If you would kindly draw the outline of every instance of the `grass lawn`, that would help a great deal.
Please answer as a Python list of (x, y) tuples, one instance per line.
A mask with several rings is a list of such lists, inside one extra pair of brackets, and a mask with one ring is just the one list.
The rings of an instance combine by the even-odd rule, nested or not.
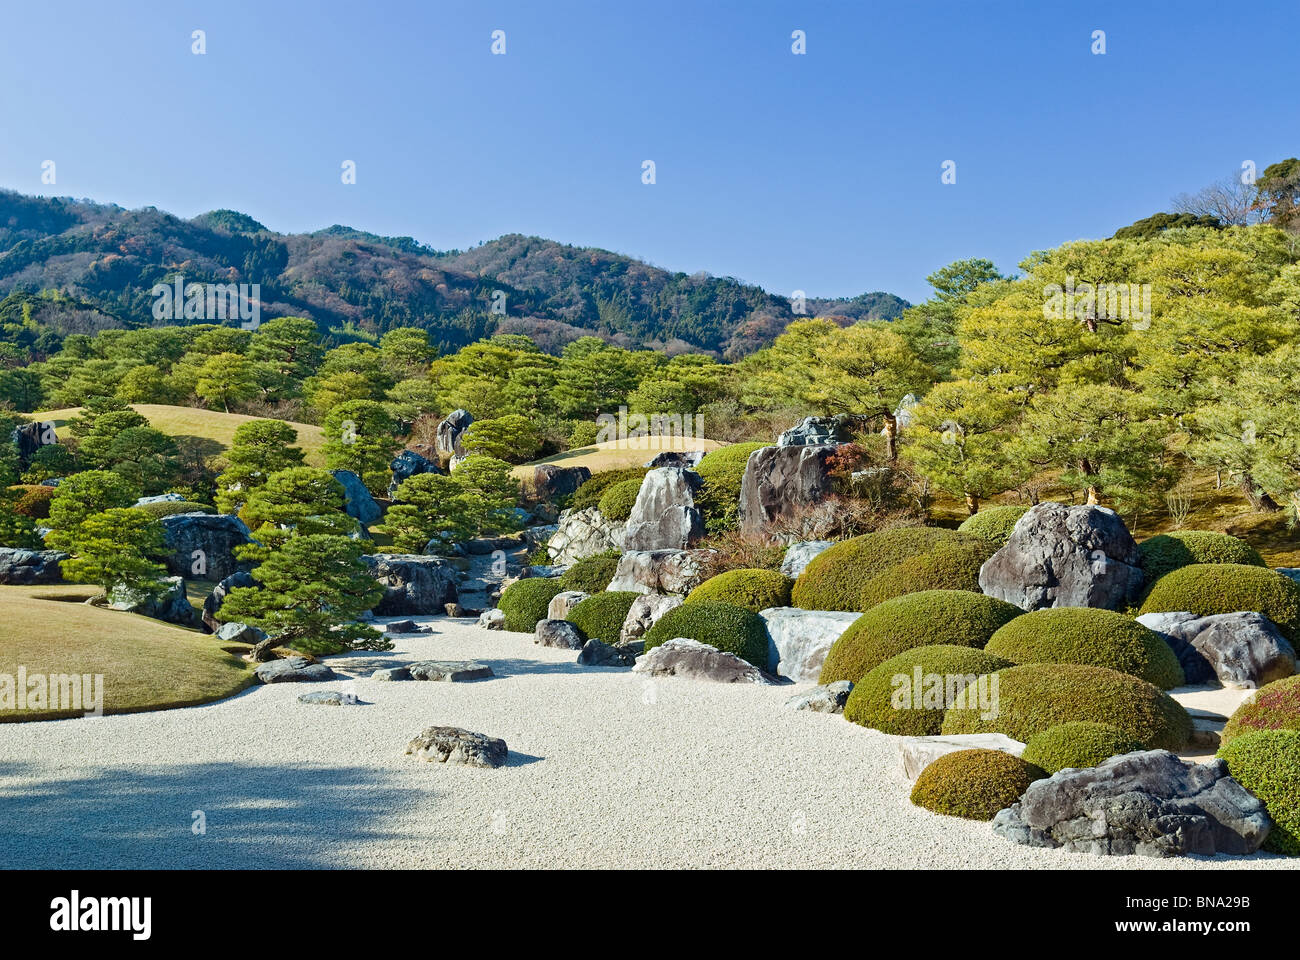
[[(177, 439), (188, 437), (218, 445), (220, 449), (210, 451), (217, 454), (228, 448), (232, 441), (235, 429), (244, 422), (262, 418), (183, 406), (148, 404), (134, 404), (132, 408), (147, 418), (151, 426)], [(323, 446), (324, 441), (322, 427), (294, 422), (289, 422), (298, 434), (297, 444), (304, 450), (307, 465), (324, 467)], [(81, 408), (67, 408), (27, 414), (32, 420), (53, 421), (60, 436), (66, 433), (65, 422), (79, 414)]]
[(712, 450), (727, 445), (717, 441), (706, 439), (688, 439), (677, 436), (664, 437), (648, 437), (640, 441), (645, 446), (627, 448), (638, 441), (609, 441), (568, 451), (540, 460), (518, 466), (512, 471), (515, 476), (522, 479), (532, 477), (534, 467), (540, 464), (556, 464), (564, 466), (586, 466), (594, 473), (601, 471), (637, 467), (652, 459), (660, 452), (673, 451)]
[[(0, 672), (16, 678), (20, 665), (28, 674), (103, 674), (105, 713), (126, 713), (200, 704), (230, 696), (254, 682), (251, 666), (221, 649), (215, 637), (132, 614), (86, 605), (81, 601), (100, 592), (95, 586), (54, 585), (37, 587), (0, 586)], [(80, 715), (80, 711), (28, 710), (0, 710), (0, 722), (53, 719)]]

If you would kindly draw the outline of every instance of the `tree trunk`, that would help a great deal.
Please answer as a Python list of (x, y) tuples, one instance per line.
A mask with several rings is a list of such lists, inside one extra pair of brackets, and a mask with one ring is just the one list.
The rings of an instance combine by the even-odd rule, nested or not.
[(897, 458), (897, 419), (891, 414), (884, 414), (884, 434), (886, 442), (886, 447), (887, 457), (890, 463), (896, 462)]
[(276, 658), (272, 654), (272, 650), (278, 643), (278, 638), (269, 635), (267, 638), (254, 645), (249, 655), (250, 660), (261, 663), (270, 661)]
[(1257, 488), (1250, 474), (1246, 473), (1241, 477), (1240, 488), (1243, 493), (1256, 511), (1267, 513), (1277, 513), (1282, 509), (1269, 494)]
[(1089, 485), (1087, 488), (1087, 498), (1086, 503), (1089, 505), (1099, 505), (1099, 496), (1097, 487), (1094, 485)]
[(973, 516), (978, 512), (979, 506), (979, 497), (971, 493), (965, 493), (965, 502), (969, 515)]

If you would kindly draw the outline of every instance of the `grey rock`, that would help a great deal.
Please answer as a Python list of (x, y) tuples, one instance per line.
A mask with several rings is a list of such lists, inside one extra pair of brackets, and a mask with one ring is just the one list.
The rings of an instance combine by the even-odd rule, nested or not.
[(1229, 775), (1226, 764), (1220, 758), (1203, 764), (1187, 763), (1166, 750), (1136, 752), (1114, 757), (1097, 766), (1083, 769), (1068, 768), (1032, 784), (1018, 803), (999, 812), (993, 822), (993, 833), (1021, 844), (1102, 855), (1140, 855), (1162, 857), (1182, 855), (1249, 854), (1259, 849), (1273, 826), (1263, 804)]
[(62, 581), (61, 564), (69, 555), (58, 551), (46, 550), (35, 551), (19, 548), (0, 547), (0, 585), (18, 585), (22, 586), (57, 583)]
[[(21, 423), (12, 430), (10, 440), (16, 449), (20, 466), (25, 469), (30, 463), (32, 457), (42, 446), (46, 445), (45, 440), (57, 441), (52, 428), (52, 424), (40, 422)], [(51, 428), (46, 429), (47, 425)]]
[(490, 630), (504, 630), (505, 622), (505, 617), (504, 612), (497, 608), (482, 611), (478, 619), (478, 626)]
[(843, 680), (819, 686), (810, 691), (796, 695), (785, 702), (784, 706), (789, 709), (835, 714), (842, 714), (846, 702), (854, 686), (854, 682)]
[(776, 444), (781, 447), (835, 445), (846, 442), (852, 439), (855, 422), (852, 418), (846, 416), (836, 417), (825, 417), (811, 416), (806, 418), (797, 425), (781, 433)]
[(198, 619), (187, 598), (183, 579), (179, 576), (164, 578), (162, 590), (155, 592), (118, 585), (108, 592), (109, 605), (112, 609), (129, 612), (183, 626), (193, 626)]
[(140, 507), (158, 503), (177, 502), (185, 502), (185, 496), (175, 493), (165, 493), (159, 495), (139, 497), (133, 506)]
[(642, 594), (635, 599), (621, 628), (620, 641), (628, 641), (640, 639), (663, 615), (681, 605), (684, 601), (682, 597), (674, 594), (655, 594)]
[(653, 469), (664, 467), (674, 467), (691, 469), (698, 465), (708, 451), (698, 450), (696, 451), (663, 451), (643, 465), (648, 468)]
[(534, 643), (547, 647), (577, 650), (581, 650), (586, 641), (581, 632), (573, 623), (563, 619), (548, 619), (539, 620), (535, 628)]
[(370, 677), (371, 680), (380, 681), (405, 681), (413, 679), (407, 667), (402, 667), (380, 668), (375, 670)]
[(422, 625), (412, 620), (405, 619), (401, 620), (391, 621), (384, 626), (385, 632), (396, 634), (409, 634), (423, 632)]
[(1256, 612), (1239, 612), (1202, 616), (1187, 612), (1147, 613), (1137, 618), (1138, 622), (1162, 635), (1174, 651), (1183, 667), (1187, 684), (1221, 683), (1225, 686), (1255, 688), (1296, 673), (1296, 652), (1269, 619)]
[(1300, 582), (1300, 568), (1290, 568), (1283, 567), (1279, 568), (1274, 568), (1276, 572), (1280, 573), (1296, 581)]
[(458, 571), (452, 563), (442, 558), (416, 554), (377, 554), (362, 556), (372, 574), (385, 587), (385, 595), (373, 611), (379, 616), (433, 615), (443, 613), (446, 603), (458, 601)]
[(908, 780), (915, 780), (927, 766), (944, 755), (962, 750), (977, 749), (998, 750), (1018, 757), (1022, 755), (1025, 744), (1002, 734), (994, 733), (902, 737), (898, 743), (903, 773)]
[(1120, 608), (1137, 598), (1143, 583), (1138, 546), (1115, 511), (1092, 505), (1073, 506), (1046, 501), (1030, 508), (1016, 524), (1009, 540), (981, 568), (978, 581), (983, 592), (1028, 610), (1056, 607)]
[(578, 655), (577, 662), (583, 666), (633, 667), (644, 646), (643, 642), (632, 642), (610, 645), (594, 638), (586, 641)]
[(664, 467), (651, 470), (645, 477), (626, 525), (623, 541), (624, 549), (631, 551), (648, 550), (686, 549), (694, 545), (704, 534), (703, 519), (693, 500), (702, 482), (695, 472), (676, 467)]
[(767, 684), (771, 682), (760, 669), (732, 653), (721, 651), (710, 645), (686, 638), (675, 638), (665, 642), (636, 658), (633, 671), (655, 677), (674, 677), (723, 683), (740, 683)]
[(267, 639), (267, 633), (259, 628), (248, 624), (237, 622), (221, 624), (215, 632), (217, 639), (223, 642), (255, 645)]
[(418, 736), (411, 740), (406, 749), (406, 753), (419, 759), (433, 762), (456, 763), (487, 768), (498, 768), (506, 762), (508, 754), (507, 744), (504, 740), (459, 728), (447, 726), (428, 727)]
[(464, 682), (489, 678), (494, 675), (492, 669), (488, 665), (473, 661), (437, 661), (428, 660), (412, 662), (406, 666), (411, 677), (416, 680), (458, 682)]
[(562, 512), (559, 520), (546, 545), (549, 557), (553, 564), (569, 565), (580, 559), (612, 549), (624, 549), (625, 523), (607, 520), (595, 506), (576, 511), (568, 510)]
[(547, 617), (553, 619), (566, 619), (571, 611), (581, 602), (590, 596), (582, 591), (563, 591), (552, 598), (548, 606)]
[(833, 545), (833, 541), (821, 540), (813, 540), (793, 543), (787, 549), (782, 561), (780, 569), (781, 573), (790, 578), (796, 578), (802, 574), (810, 562), (818, 555)]
[(628, 551), (620, 557), (615, 574), (607, 588), (610, 591), (629, 591), (643, 593), (687, 594), (703, 580), (703, 561), (711, 552), (700, 550)]
[(532, 482), (532, 495), (541, 500), (554, 500), (558, 497), (568, 496), (575, 492), (579, 486), (591, 477), (591, 470), (585, 466), (567, 467), (556, 464), (542, 464), (535, 467)]
[(826, 611), (811, 611), (793, 607), (779, 607), (762, 610), (759, 615), (764, 620), (769, 636), (768, 669), (797, 682), (816, 681), (819, 677), (824, 660), (832, 645), (851, 624), (861, 616), (860, 612)]
[(203, 627), (209, 632), (214, 633), (219, 630), (223, 622), (219, 616), (220, 609), (228, 592), (236, 587), (256, 587), (256, 582), (249, 572), (241, 570), (222, 579), (204, 601), (201, 617)]
[(356, 695), (339, 691), (314, 691), (298, 695), (298, 699), (300, 703), (337, 706), (350, 705), (357, 705)]
[(334, 679), (336, 675), (332, 669), (323, 664), (311, 662), (307, 657), (292, 656), (273, 660), (260, 664), (255, 670), (256, 678), (263, 683), (300, 682), (317, 682)]
[(248, 528), (238, 516), (228, 514), (185, 513), (160, 518), (164, 533), (164, 540), (169, 553), (163, 560), (170, 574), (188, 578), (199, 576), (206, 579), (221, 580), (232, 575), (242, 568), (234, 553), (236, 548), (253, 542)]
[(332, 470), (332, 474), (345, 489), (345, 512), (365, 526), (375, 523), (382, 517), (382, 510), (359, 476), (354, 472), (346, 470)]
[(827, 499), (834, 492), (829, 463), (831, 457), (838, 449), (837, 445), (820, 444), (763, 447), (750, 454), (743, 474), (739, 502), (740, 528), (743, 534), (758, 535), (768, 533), (779, 520), (792, 516)]
[(446, 472), (437, 464), (413, 450), (403, 450), (388, 464), (392, 475), (388, 489), (389, 498), (395, 497), (398, 489), (403, 481), (413, 476), (431, 473), (441, 473)]
[(435, 448), (440, 455), (450, 458), (465, 455), (466, 451), (461, 443), (461, 439), (464, 432), (474, 421), (474, 417), (466, 409), (456, 409), (439, 423), (436, 429), (435, 442)]

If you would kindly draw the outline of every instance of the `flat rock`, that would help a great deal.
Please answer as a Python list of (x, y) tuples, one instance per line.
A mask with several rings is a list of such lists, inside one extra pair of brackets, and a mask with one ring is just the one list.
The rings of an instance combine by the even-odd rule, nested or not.
[(673, 638), (637, 657), (632, 671), (655, 677), (676, 677), (722, 683), (742, 683), (767, 684), (771, 682), (760, 669), (732, 653), (720, 651), (716, 647), (686, 638)]
[(337, 691), (314, 691), (298, 695), (298, 701), (307, 704), (329, 705), (333, 706), (356, 705), (358, 700), (354, 694)]
[(256, 678), (263, 683), (302, 682), (319, 682), (333, 679), (337, 676), (331, 668), (323, 664), (311, 662), (307, 657), (291, 656), (270, 661), (259, 665), (255, 670)]
[(375, 670), (370, 677), (371, 680), (380, 681), (406, 681), (412, 679), (409, 669), (403, 665), (399, 667), (381, 668)]
[(410, 634), (424, 632), (424, 627), (415, 621), (408, 619), (389, 621), (384, 627), (385, 632), (396, 634)]
[(406, 749), (406, 753), (419, 759), (432, 762), (455, 763), (488, 768), (496, 768), (505, 764), (508, 754), (506, 741), (460, 728), (447, 726), (428, 727), (418, 736), (411, 740)]
[(547, 647), (576, 650), (581, 650), (586, 642), (580, 630), (572, 623), (563, 619), (548, 619), (539, 620), (535, 628), (534, 643)]
[(587, 593), (580, 591), (563, 591), (552, 598), (548, 606), (548, 619), (566, 619), (570, 612), (581, 602), (589, 597)]
[(792, 607), (779, 607), (762, 610), (759, 614), (766, 624), (769, 637), (769, 654), (768, 665), (770, 670), (798, 682), (816, 681), (819, 677), (824, 660), (831, 647), (844, 631), (861, 616), (861, 612), (833, 611), (810, 611)]
[(946, 754), (962, 750), (977, 749), (999, 750), (1017, 756), (1022, 754), (1025, 744), (1001, 734), (990, 733), (913, 737), (903, 737), (898, 742), (903, 773), (910, 780), (914, 780), (928, 765)]
[(488, 678), (495, 675), (488, 665), (473, 661), (429, 661), (415, 661), (406, 666), (412, 679), (416, 680), (462, 682)]
[(789, 709), (835, 714), (842, 714), (846, 702), (854, 686), (852, 681), (842, 680), (826, 685), (821, 685), (808, 692), (795, 695), (785, 702), (784, 706)]
[(1137, 621), (1163, 636), (1174, 651), (1183, 667), (1187, 684), (1202, 684), (1217, 681), (1225, 686), (1255, 688), (1296, 673), (1296, 652), (1271, 621), (1258, 612), (1238, 612), (1201, 616), (1188, 612), (1149, 613), (1139, 617)]
[(682, 597), (674, 594), (644, 594), (634, 599), (620, 631), (620, 641), (630, 641), (640, 639), (663, 615), (681, 605), (684, 601)]
[(801, 575), (812, 559), (833, 545), (833, 541), (818, 540), (793, 543), (787, 549), (782, 561), (780, 569), (782, 574), (793, 579)]

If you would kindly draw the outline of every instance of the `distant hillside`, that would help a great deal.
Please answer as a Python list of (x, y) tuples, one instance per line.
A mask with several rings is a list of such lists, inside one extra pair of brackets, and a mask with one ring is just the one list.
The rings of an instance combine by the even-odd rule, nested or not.
[[(734, 358), (767, 345), (794, 317), (789, 300), (730, 278), (670, 272), (620, 254), (510, 234), (467, 251), (435, 251), (408, 237), (384, 237), (339, 225), (308, 234), (277, 234), (240, 211), (215, 210), (187, 221), (151, 207), (135, 210), (68, 198), (37, 198), (0, 190), (0, 323), (32, 324), (64, 334), (153, 324), (151, 287), (183, 275), (187, 282), (260, 283), (263, 319), (286, 315), (310, 316), (337, 341), (373, 337), (400, 325), (426, 328), (443, 349), (453, 349), (496, 332), (526, 333), (550, 351), (581, 335), (594, 333), (627, 346), (650, 346), (671, 353), (701, 349)], [(876, 292), (842, 300), (808, 299), (807, 312), (853, 319), (895, 319), (908, 304), (892, 294)], [(496, 291), (504, 293), (505, 315), (491, 312)]]

